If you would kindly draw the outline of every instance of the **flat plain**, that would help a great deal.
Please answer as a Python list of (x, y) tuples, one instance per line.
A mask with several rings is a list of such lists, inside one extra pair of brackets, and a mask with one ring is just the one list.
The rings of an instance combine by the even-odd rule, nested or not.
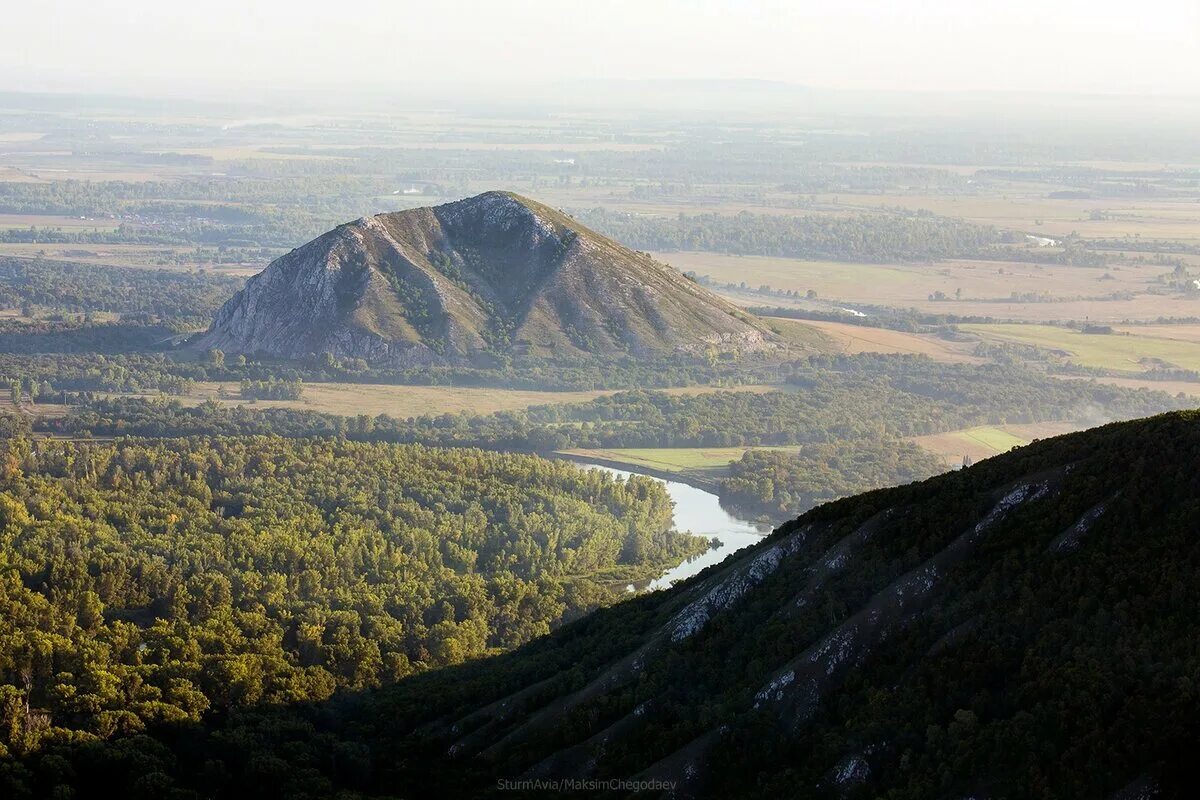
[(979, 426), (950, 432), (914, 437), (911, 441), (941, 457), (949, 467), (962, 465), (964, 457), (977, 461), (1026, 445), (1035, 439), (1048, 438), (1077, 430), (1078, 426), (1064, 422), (1049, 422), (1045, 423), (995, 426)]
[(574, 460), (597, 461), (614, 467), (646, 471), (663, 476), (673, 477), (709, 486), (724, 475), (729, 465), (738, 460), (749, 450), (777, 450), (787, 452), (795, 452), (800, 448), (793, 446), (773, 447), (652, 448), (585, 448), (559, 451)]
[[(749, 291), (763, 286), (805, 294), (812, 290), (822, 304), (831, 307), (860, 304), (919, 310), (927, 313), (1029, 321), (1088, 320), (1118, 323), (1125, 320), (1150, 321), (1163, 317), (1200, 316), (1200, 298), (1163, 293), (1161, 279), (1170, 270), (1155, 263), (1094, 268), (1006, 261), (948, 260), (932, 264), (871, 264), (693, 252), (656, 252), (654, 256), (682, 270), (711, 278), (719, 284), (746, 284)], [(717, 287), (743, 305), (790, 305), (776, 296), (740, 291), (730, 292)], [(943, 299), (931, 299), (940, 292)]]
[(820, 332), (833, 343), (832, 348), (837, 352), (849, 354), (868, 353), (922, 355), (947, 363), (981, 363), (985, 360), (969, 354), (973, 344), (946, 340), (931, 334), (921, 334), (835, 322), (806, 320), (802, 321), (775, 317), (767, 317), (771, 322), (786, 328), (811, 328)]
[[(285, 408), (343, 415), (388, 415), (400, 419), (428, 415), (435, 416), (447, 413), (485, 414), (517, 410), (539, 405), (586, 402), (602, 396), (614, 394), (617, 390), (565, 391), (543, 391), (516, 389), (336, 382), (312, 382), (304, 384), (302, 397), (298, 400), (258, 400), (249, 404), (254, 408)], [(248, 404), (240, 395), (239, 384), (232, 382), (199, 382), (188, 395), (178, 398), (184, 405), (196, 405), (211, 399), (229, 406)], [(663, 390), (666, 394), (691, 395), (724, 391), (757, 392), (776, 391), (779, 387), (763, 385), (746, 385), (730, 387), (707, 386), (670, 387)]]
[(1138, 373), (1157, 368), (1171, 368), (1200, 371), (1200, 342), (1183, 337), (1165, 339), (1158, 328), (1145, 332), (1136, 327), (1109, 334), (1090, 334), (1063, 327), (1040, 325), (995, 324), (991, 325), (962, 325), (962, 329), (989, 340), (1036, 346), (1081, 366), (1092, 367), (1126, 373)]

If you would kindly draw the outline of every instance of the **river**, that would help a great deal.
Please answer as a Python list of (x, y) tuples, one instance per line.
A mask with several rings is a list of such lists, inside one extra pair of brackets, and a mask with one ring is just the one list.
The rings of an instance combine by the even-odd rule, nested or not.
[[(676, 581), (693, 576), (709, 566), (719, 563), (734, 552), (760, 541), (772, 528), (734, 517), (721, 507), (717, 495), (683, 483), (649, 476), (663, 483), (674, 505), (674, 525), (677, 530), (706, 538), (718, 537), (721, 545), (666, 571), (659, 578), (643, 584), (631, 585), (631, 589), (651, 591), (668, 588)], [(595, 464), (583, 464), (587, 468), (598, 469), (626, 478), (636, 473)]]

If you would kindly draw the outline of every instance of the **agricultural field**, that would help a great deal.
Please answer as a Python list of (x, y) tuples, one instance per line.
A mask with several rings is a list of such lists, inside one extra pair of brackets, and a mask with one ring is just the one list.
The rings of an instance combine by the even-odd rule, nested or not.
[[(914, 211), (927, 210), (940, 215), (961, 218), (975, 223), (1003, 228), (1019, 228), (1041, 236), (1060, 237), (1074, 233), (1087, 238), (1105, 239), (1120, 238), (1139, 238), (1200, 241), (1200, 210), (1191, 198), (1140, 198), (1136, 201), (1112, 198), (1055, 199), (1046, 196), (1056, 186), (1049, 184), (1015, 184), (1012, 193), (981, 192), (970, 195), (944, 195), (921, 193), (891, 193), (880, 195), (817, 195), (818, 201), (851, 208), (857, 211), (877, 211), (898, 207)], [(1111, 170), (1118, 176), (1123, 172), (1134, 172), (1126, 165), (1100, 164), (1099, 168)]]
[(949, 363), (980, 363), (984, 360), (971, 355), (972, 344), (945, 340), (930, 334), (921, 334), (835, 322), (806, 320), (802, 321), (784, 318), (768, 317), (772, 324), (781, 326), (784, 330), (808, 328), (818, 331), (832, 344), (827, 347), (830, 351), (848, 354), (869, 353), (924, 355), (938, 361)]
[(752, 448), (748, 447), (715, 447), (711, 448), (619, 448), (607, 449), (597, 448), (564, 450), (559, 452), (576, 460), (593, 460), (607, 465), (673, 476), (702, 483), (708, 483), (720, 477), (731, 463), (738, 460), (750, 449), (774, 449), (794, 452), (799, 448), (793, 447)]
[(12, 243), (0, 242), (0, 255), (31, 259), (40, 256), (50, 260), (67, 261), (106, 266), (177, 270), (187, 272), (204, 269), (220, 274), (247, 277), (257, 274), (266, 266), (270, 259), (265, 258), (258, 261), (220, 264), (208, 262), (195, 263), (190, 260), (198, 248), (191, 246), (138, 245), (112, 244), (93, 245), (89, 244)]
[[(1169, 369), (1200, 370), (1200, 342), (1183, 338), (1166, 338), (1160, 328), (1144, 334), (1136, 327), (1109, 334), (1088, 334), (1068, 328), (1040, 325), (997, 324), (993, 325), (963, 325), (960, 329), (977, 335), (986, 340), (1036, 346), (1073, 364), (1125, 373), (1136, 373), (1163, 368)], [(1194, 330), (1194, 326), (1187, 326), (1183, 331)]]
[(1078, 426), (1067, 423), (1052, 422), (1026, 425), (983, 426), (937, 434), (915, 437), (911, 440), (921, 447), (943, 458), (948, 466), (960, 466), (966, 456), (973, 462), (1006, 452), (1016, 447), (1024, 446), (1035, 439), (1048, 438), (1076, 430)]
[[(859, 304), (921, 310), (927, 313), (1037, 321), (1088, 319), (1096, 321), (1153, 320), (1163, 317), (1200, 316), (1200, 298), (1162, 293), (1161, 276), (1170, 270), (1155, 264), (1113, 266), (1108, 269), (996, 261), (950, 260), (933, 264), (865, 264), (691, 252), (659, 252), (654, 255), (683, 271), (692, 271), (719, 283), (747, 284), (748, 291), (717, 289), (743, 305), (791, 305), (832, 309)], [(752, 291), (763, 286), (802, 293), (816, 292), (817, 302), (788, 300)], [(1012, 299), (1013, 293), (1041, 295), (1045, 300), (1033, 302)], [(946, 299), (930, 299), (939, 291)]]
[[(343, 415), (387, 415), (398, 418), (449, 413), (485, 414), (522, 409), (537, 405), (587, 402), (601, 396), (613, 394), (617, 390), (571, 391), (540, 391), (515, 389), (357, 383), (312, 383), (304, 383), (302, 399), (296, 400), (279, 400), (261, 399), (252, 402), (255, 408), (285, 408)], [(231, 382), (202, 382), (188, 395), (178, 399), (186, 405), (197, 405), (210, 399), (231, 406), (247, 404), (240, 396), (239, 384)], [(676, 387), (663, 390), (667, 394), (687, 395), (726, 391), (759, 392), (777, 391), (780, 387), (761, 385), (745, 385), (734, 387), (702, 386)]]
[(1121, 334), (1126, 334), (1136, 336), (1146, 336), (1158, 339), (1173, 340), (1200, 344), (1200, 325), (1192, 324), (1178, 324), (1176, 325), (1149, 325), (1115, 326), (1115, 331)]
[(6, 214), (0, 213), (0, 230), (28, 229), (32, 227), (91, 232), (108, 232), (116, 229), (117, 225), (112, 219), (100, 219), (54, 215), (28, 214)]
[(1150, 380), (1143, 378), (1118, 378), (1105, 377), (1093, 379), (1111, 386), (1123, 386), (1127, 389), (1143, 389), (1154, 392), (1165, 392), (1169, 395), (1181, 395), (1195, 399), (1196, 405), (1200, 405), (1200, 381), (1188, 380)]
[[(588, 391), (566, 392), (484, 388), (313, 382), (304, 384), (302, 399), (296, 400), (258, 400), (253, 402), (253, 407), (270, 408), (286, 408), (344, 415), (387, 415), (398, 418), (449, 413), (474, 413), (483, 414), (521, 409), (540, 404), (585, 402), (613, 392), (609, 391)], [(240, 398), (238, 383), (199, 383), (194, 392), (181, 399), (186, 405), (195, 405), (210, 399), (229, 405), (240, 405), (248, 402)]]

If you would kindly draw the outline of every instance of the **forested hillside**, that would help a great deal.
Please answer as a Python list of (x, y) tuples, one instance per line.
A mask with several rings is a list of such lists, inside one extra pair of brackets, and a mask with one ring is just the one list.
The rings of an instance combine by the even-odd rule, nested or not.
[(194, 721), (237, 708), (325, 700), (338, 691), (379, 687), (409, 674), (512, 648), (623, 594), (628, 579), (650, 576), (709, 545), (704, 540), (672, 532), (670, 500), (658, 482), (637, 477), (627, 481), (530, 456), (327, 441), (252, 437), (86, 445), (17, 439), (4, 442), (0, 479), (0, 755), (24, 755), (59, 744), (121, 738), (158, 723)]

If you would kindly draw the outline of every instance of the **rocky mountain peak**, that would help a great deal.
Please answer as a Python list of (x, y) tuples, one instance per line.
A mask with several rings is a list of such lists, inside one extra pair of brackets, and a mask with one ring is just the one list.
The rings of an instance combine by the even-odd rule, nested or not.
[(658, 261), (589, 230), (564, 213), (510, 192), (493, 191), (447, 204), (367, 217), (342, 225), (273, 262), (219, 311), (209, 329), (193, 342), (198, 347), (295, 359), (323, 352), (396, 365), (486, 362), (500, 355), (566, 358), (634, 356), (645, 357), (697, 354), (709, 348), (753, 350), (779, 346), (759, 321)]

